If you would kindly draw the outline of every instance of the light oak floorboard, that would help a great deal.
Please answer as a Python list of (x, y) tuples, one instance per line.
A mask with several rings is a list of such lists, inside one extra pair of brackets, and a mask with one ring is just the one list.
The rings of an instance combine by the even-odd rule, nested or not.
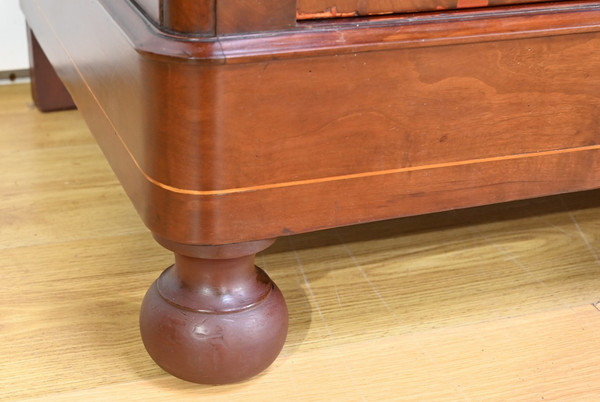
[(290, 333), (280, 357), (264, 374), (242, 384), (214, 387), (185, 383), (162, 372), (145, 353), (137, 328), (138, 307), (149, 284), (173, 261), (170, 253), (155, 244), (123, 192), (77, 111), (41, 114), (32, 107), (27, 85), (0, 86), (0, 336), (0, 400), (78, 401), (253, 400), (343, 401), (420, 400), (460, 401), (551, 400), (598, 401), (600, 397), (599, 369), (600, 312), (594, 305), (600, 298), (600, 192), (587, 192), (361, 225), (283, 238), (256, 258), (283, 290), (290, 312)]

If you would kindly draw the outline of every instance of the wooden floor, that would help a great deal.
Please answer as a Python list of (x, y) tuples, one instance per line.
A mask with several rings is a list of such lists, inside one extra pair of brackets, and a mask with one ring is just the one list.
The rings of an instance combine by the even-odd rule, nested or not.
[(193, 385), (168, 376), (147, 357), (138, 333), (137, 314), (143, 294), (162, 269), (172, 263), (172, 255), (154, 243), (123, 192), (76, 110), (42, 115), (31, 104), (27, 85), (0, 86), (0, 400), (87, 401), (183, 401), (187, 400), (236, 401), (379, 401), (383, 400), (458, 401), (555, 400), (600, 401), (600, 311), (594, 306), (600, 297), (600, 192), (589, 192), (376, 223), (283, 238), (257, 259), (285, 293), (290, 311), (290, 329), (287, 343), (277, 362), (263, 375), (241, 384), (216, 387)]

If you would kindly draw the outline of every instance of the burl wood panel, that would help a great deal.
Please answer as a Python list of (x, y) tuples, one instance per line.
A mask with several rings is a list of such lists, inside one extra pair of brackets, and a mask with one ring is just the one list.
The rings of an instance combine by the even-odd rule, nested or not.
[(398, 13), (409, 13), (442, 10), (447, 10), (480, 7), (488, 7), (504, 5), (533, 3), (545, 1), (546, 0), (371, 0), (367, 1), (363, 0), (297, 0), (297, 16), (298, 20), (325, 18), (348, 17)]

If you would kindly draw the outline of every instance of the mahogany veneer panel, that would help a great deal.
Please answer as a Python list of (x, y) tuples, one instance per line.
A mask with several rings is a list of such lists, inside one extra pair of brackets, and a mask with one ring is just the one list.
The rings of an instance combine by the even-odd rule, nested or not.
[[(52, 28), (70, 54), (66, 55), (43, 20), (32, 21), (35, 30), (41, 32), (75, 98), (85, 100), (81, 108), (114, 168), (148, 226), (159, 235), (188, 243), (217, 244), (270, 237), (351, 223), (594, 187), (598, 182), (595, 159), (598, 148), (597, 112), (600, 102), (596, 72), (600, 66), (600, 37), (594, 32), (442, 46), (404, 46), (401, 36), (396, 47), (376, 52), (350, 52), (341, 48), (330, 56), (300, 57), (278, 52), (238, 60), (224, 53), (227, 63), (212, 58), (193, 60), (175, 50), (183, 43), (173, 41), (174, 55), (153, 55), (153, 34), (134, 9), (112, 3), (65, 1), (63, 6), (44, 7), (50, 20), (60, 20), (65, 8), (71, 10), (87, 23), (69, 22)], [(237, 56), (236, 40), (220, 41), (219, 47)], [(508, 18), (502, 23), (513, 31), (521, 20)], [(121, 27), (108, 22), (110, 12), (121, 17)], [(184, 51), (202, 51), (207, 41)], [(290, 41), (312, 40), (290, 34)], [(562, 19), (552, 15), (558, 27)], [(585, 14), (592, 19), (596, 10)]]

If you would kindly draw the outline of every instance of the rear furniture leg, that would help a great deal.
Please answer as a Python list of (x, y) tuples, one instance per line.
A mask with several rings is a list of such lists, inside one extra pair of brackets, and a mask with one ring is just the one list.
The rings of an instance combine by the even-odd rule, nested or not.
[(140, 326), (143, 342), (148, 352), (158, 365), (171, 374), (188, 381), (209, 384), (219, 384), (236, 382), (252, 377), (267, 368), (275, 359), (283, 347), (287, 333), (288, 321), (287, 307), (280, 291), (263, 270), (254, 265), (255, 254), (271, 245), (273, 240), (251, 242), (221, 246), (194, 246), (176, 243), (155, 236), (161, 244), (175, 253), (175, 264), (163, 272), (150, 288), (143, 300), (140, 317)]
[(28, 28), (28, 37), (30, 61), (30, 71), (32, 98), (36, 106), (40, 111), (45, 112), (68, 109), (73, 109), (75, 105), (69, 93), (59, 78), (54, 68), (46, 56), (32, 31)]

